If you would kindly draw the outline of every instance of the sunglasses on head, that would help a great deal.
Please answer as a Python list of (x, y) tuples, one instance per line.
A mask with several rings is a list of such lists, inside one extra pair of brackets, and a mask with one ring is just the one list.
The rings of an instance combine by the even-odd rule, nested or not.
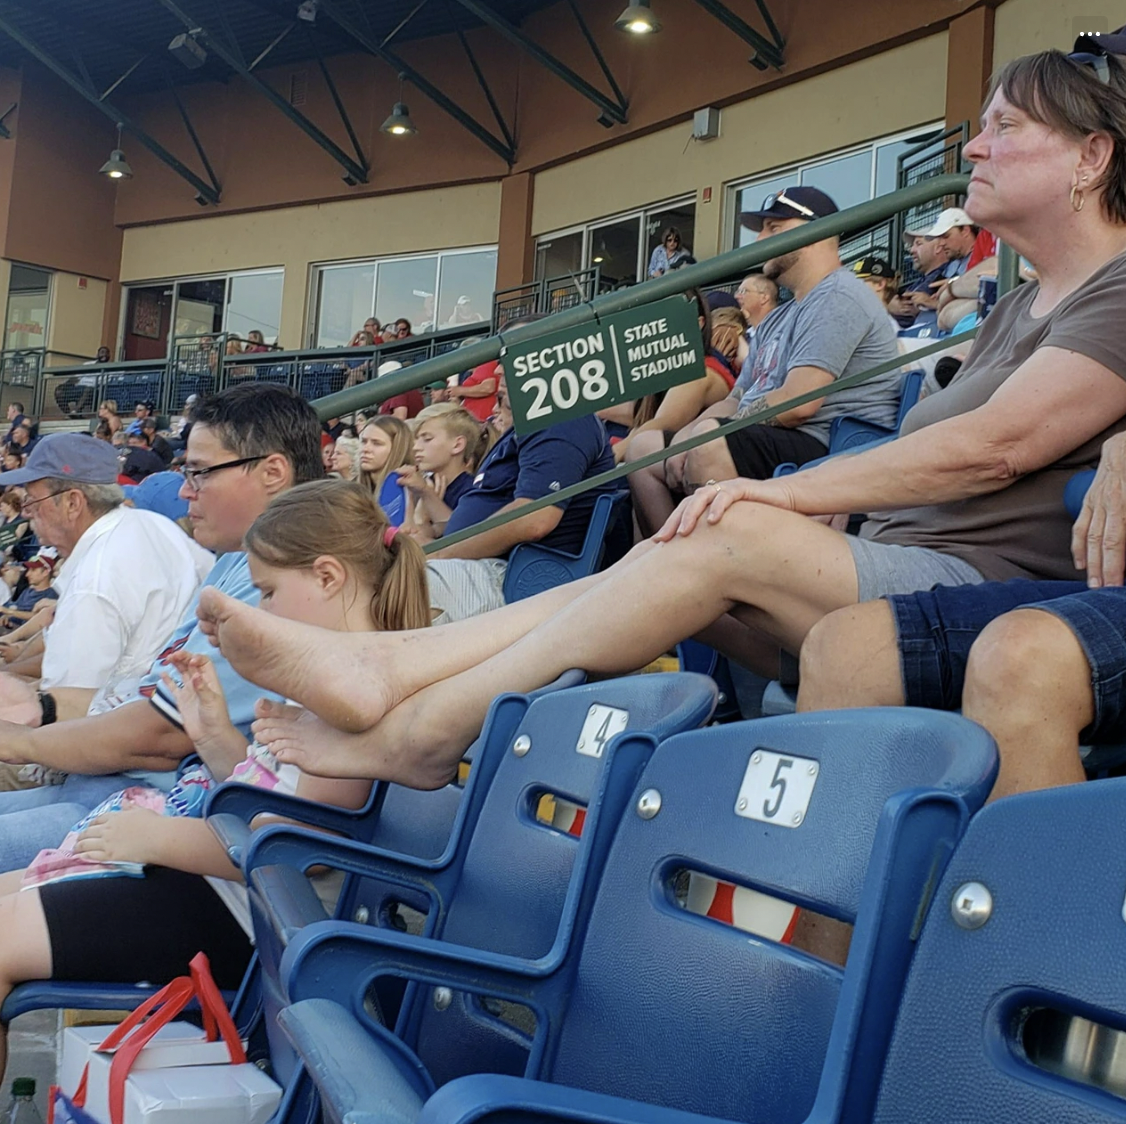
[(788, 198), (784, 191), (773, 193), (767, 196), (760, 211), (767, 212), (773, 210), (777, 204), (784, 204), (805, 217), (813, 218), (817, 216), (814, 211)]

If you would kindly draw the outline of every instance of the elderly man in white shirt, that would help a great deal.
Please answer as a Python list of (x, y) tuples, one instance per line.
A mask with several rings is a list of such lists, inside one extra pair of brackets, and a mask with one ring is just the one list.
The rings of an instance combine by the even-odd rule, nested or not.
[[(55, 584), (60, 598), (47, 633), (39, 671), (44, 710), (60, 707), (68, 714), (84, 713), (99, 691), (145, 675), (186, 612), (214, 561), (212, 554), (196, 544), (174, 522), (159, 514), (124, 506), (124, 493), (117, 483), (118, 463), (113, 447), (84, 434), (50, 434), (37, 445), (24, 468), (0, 474), (0, 489), (15, 485), (24, 487), (23, 507), (41, 544), (55, 546), (66, 562)], [(36, 672), (25, 657), (18, 666), (24, 674)]]

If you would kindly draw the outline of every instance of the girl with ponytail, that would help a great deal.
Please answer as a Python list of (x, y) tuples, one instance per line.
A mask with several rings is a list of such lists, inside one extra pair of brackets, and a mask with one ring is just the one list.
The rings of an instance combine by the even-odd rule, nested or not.
[[(187, 771), (168, 795), (140, 785), (116, 794), (72, 830), (59, 850), (42, 852), (27, 870), (0, 876), (0, 964), (9, 964), (0, 978), (0, 1001), (15, 982), (39, 978), (164, 983), (183, 972), (196, 951), (205, 950), (220, 988), (237, 988), (252, 954), (250, 915), (240, 873), (201, 817), (204, 794), (220, 779), (239, 781), (344, 808), (360, 808), (369, 795), (372, 782), (312, 777), (278, 761), (259, 743), (249, 745), (228, 719), (224, 694), (209, 658), (182, 651), (167, 657), (179, 674), (179, 684), (167, 677), (184, 725), (206, 767)], [(267, 613), (344, 632), (416, 629), (431, 621), (423, 552), (408, 535), (400, 535), (363, 485), (335, 478), (305, 483), (278, 495), (245, 535), (250, 571)], [(0, 1075), (5, 1046), (0, 1029)], [(10, 963), (9, 949), (17, 954), (17, 968)], [(330, 881), (313, 879), (327, 892)]]

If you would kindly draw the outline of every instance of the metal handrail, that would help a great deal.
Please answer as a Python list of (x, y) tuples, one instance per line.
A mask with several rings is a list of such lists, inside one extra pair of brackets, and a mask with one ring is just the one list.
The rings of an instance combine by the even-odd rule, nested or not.
[(763, 242), (739, 248), (626, 289), (613, 291), (526, 325), (493, 336), (469, 346), (381, 378), (377, 385), (363, 384), (317, 399), (312, 404), (322, 419), (346, 415), (499, 358), (503, 345), (527, 342), (555, 331), (580, 327), (598, 321), (601, 316), (629, 310), (698, 287), (707, 286), (761, 266), (767, 259), (787, 254), (812, 243), (875, 225), (901, 211), (944, 196), (964, 193), (970, 178), (963, 173), (931, 177), (917, 184), (814, 221)]

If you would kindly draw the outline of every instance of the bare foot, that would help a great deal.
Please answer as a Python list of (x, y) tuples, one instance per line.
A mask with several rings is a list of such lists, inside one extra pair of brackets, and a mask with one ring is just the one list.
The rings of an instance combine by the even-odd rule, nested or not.
[(347, 634), (279, 618), (208, 587), (201, 592), (198, 614), (201, 629), (241, 676), (258, 685), (298, 701), (337, 730), (359, 732), (370, 728), (396, 703), (394, 663), (383, 655), (377, 633)]
[(328, 725), (309, 710), (261, 698), (255, 705), (256, 719), (252, 725), (252, 731), (257, 741), (268, 748), (281, 763), (294, 765), (307, 774), (335, 778), (376, 778), (425, 789), (440, 788), (454, 778), (461, 754), (430, 754), (412, 751), (405, 738), (391, 737), (391, 750), (380, 748), (379, 728), (359, 734), (345, 733)]

